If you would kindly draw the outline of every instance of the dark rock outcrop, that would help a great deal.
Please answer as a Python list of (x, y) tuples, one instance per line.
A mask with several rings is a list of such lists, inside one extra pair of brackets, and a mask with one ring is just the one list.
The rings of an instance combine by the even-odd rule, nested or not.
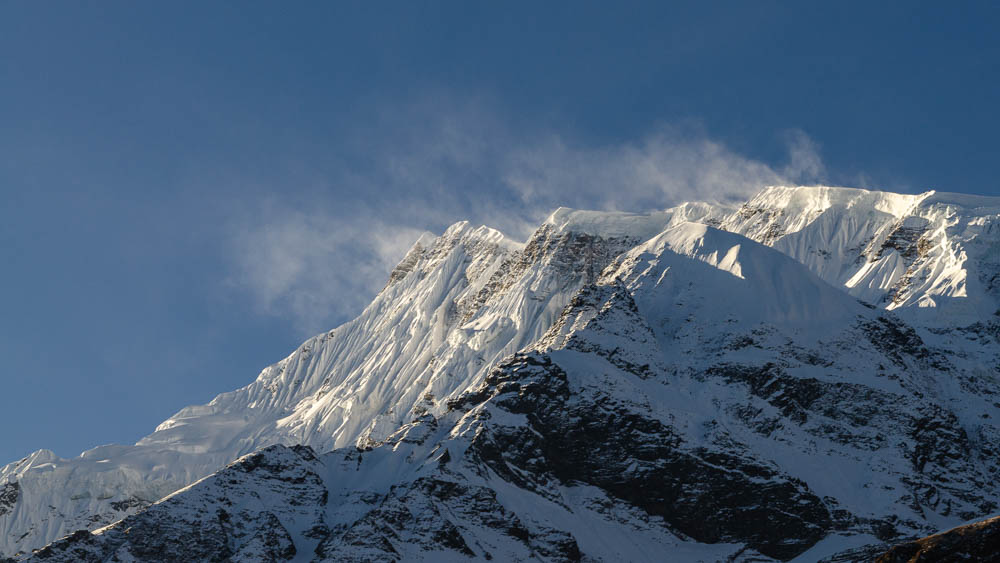
[(817, 542), (833, 524), (827, 505), (802, 483), (748, 457), (687, 444), (669, 427), (602, 393), (582, 397), (570, 393), (565, 372), (544, 355), (519, 355), (490, 372), (482, 388), (465, 398), (465, 402), (491, 401), (496, 407), (526, 417), (528, 424), (521, 427), (492, 426), (475, 437), (471, 448), (484, 464), (505, 479), (543, 495), (553, 481), (595, 486), (651, 515), (662, 517), (671, 528), (702, 543), (742, 542), (764, 554), (781, 559), (791, 558)]
[(14, 506), (18, 500), (20, 491), (19, 483), (15, 481), (0, 486), (0, 515), (6, 514), (13, 510)]
[(886, 552), (875, 558), (876, 563), (944, 563), (974, 561), (985, 563), (1000, 562), (1000, 516), (983, 521), (958, 527), (951, 530), (894, 546)]

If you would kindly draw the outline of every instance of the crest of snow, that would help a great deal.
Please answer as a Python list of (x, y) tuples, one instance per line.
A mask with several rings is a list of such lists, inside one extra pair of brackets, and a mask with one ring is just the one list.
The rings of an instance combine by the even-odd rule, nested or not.
[(603, 279), (620, 279), (629, 289), (645, 316), (666, 331), (674, 333), (693, 328), (701, 331), (732, 330), (735, 323), (749, 328), (762, 323), (819, 338), (828, 323), (849, 323), (865, 309), (847, 294), (832, 287), (791, 258), (737, 234), (694, 223), (681, 223), (668, 229), (625, 254), (616, 269), (606, 272)]
[(718, 223), (734, 209), (728, 205), (700, 202), (688, 202), (663, 211), (648, 213), (638, 213), (577, 210), (561, 207), (555, 211), (544, 221), (543, 225), (551, 225), (560, 231), (584, 233), (605, 238), (620, 238), (627, 237), (640, 240), (646, 240), (658, 234), (668, 227), (683, 222)]
[[(1000, 293), (1000, 259), (997, 248), (1000, 243), (1000, 199), (930, 191), (913, 195), (845, 188), (817, 187), (770, 187), (761, 192), (723, 222), (721, 228), (742, 234), (768, 245), (800, 261), (829, 283), (845, 288), (850, 294), (886, 309), (896, 310), (914, 322), (930, 324), (969, 323), (998, 308)], [(943, 307), (945, 311), (930, 312), (926, 309)]]

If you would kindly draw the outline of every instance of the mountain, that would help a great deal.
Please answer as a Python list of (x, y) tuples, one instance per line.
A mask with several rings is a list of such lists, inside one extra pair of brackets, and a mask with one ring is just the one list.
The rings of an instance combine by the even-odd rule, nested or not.
[(694, 203), (650, 215), (556, 210), (524, 245), (488, 228), (457, 223), (440, 237), (422, 236), (392, 274), (387, 285), (358, 319), (310, 340), (243, 389), (221, 395), (207, 405), (183, 409), (134, 446), (104, 446), (67, 460), (43, 451), (0, 469), (0, 528), (3, 554), (26, 553), (76, 530), (102, 530), (74, 533), (34, 555), (38, 560), (123, 560), (231, 558), (235, 560), (438, 560), (454, 559), (646, 560), (668, 551), (681, 560), (773, 560), (866, 557), (893, 540), (922, 535), (997, 511), (1000, 332), (994, 286), (998, 200), (931, 193), (913, 196), (839, 188), (769, 188), (737, 209)]
[(997, 312), (1000, 301), (1000, 234), (1000, 199), (968, 195), (934, 192), (912, 195), (844, 188), (810, 187), (787, 188), (775, 187), (763, 190), (724, 221), (721, 227), (769, 245), (801, 262), (834, 286), (843, 287), (853, 296), (897, 313), (917, 323), (948, 326), (979, 321), (983, 315)]
[(214, 471), (242, 455), (273, 444), (307, 444), (321, 450), (384, 438), (416, 413), (443, 411), (449, 395), (466, 389), (480, 379), (492, 363), (537, 340), (583, 284), (593, 280), (609, 260), (674, 221), (713, 217), (714, 207), (693, 204), (650, 215), (606, 214), (557, 210), (526, 244), (511, 241), (495, 230), (459, 222), (439, 237), (423, 236), (391, 274), (388, 284), (359, 317), (332, 331), (311, 338), (285, 359), (267, 368), (247, 387), (218, 396), (208, 404), (183, 409), (134, 446), (103, 446), (65, 460), (44, 449), (0, 469), (0, 482), (16, 487), (15, 502), (0, 511), (0, 554), (27, 552), (75, 530), (109, 524)]

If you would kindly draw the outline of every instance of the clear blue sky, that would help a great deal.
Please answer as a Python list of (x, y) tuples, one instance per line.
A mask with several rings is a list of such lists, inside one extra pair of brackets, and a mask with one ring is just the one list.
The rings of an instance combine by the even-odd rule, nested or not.
[(424, 229), (437, 232), (463, 217), (500, 226), (520, 237), (554, 205), (631, 209), (668, 205), (681, 199), (742, 197), (758, 182), (784, 179), (914, 191), (933, 189), (1000, 195), (996, 167), (1000, 144), (1000, 11), (988, 2), (491, 3), (19, 2), (0, 0), (0, 393), (0, 464), (45, 447), (67, 457), (106, 442), (134, 442), (177, 409), (246, 384), (313, 332), (334, 327), (362, 308), (409, 243)]

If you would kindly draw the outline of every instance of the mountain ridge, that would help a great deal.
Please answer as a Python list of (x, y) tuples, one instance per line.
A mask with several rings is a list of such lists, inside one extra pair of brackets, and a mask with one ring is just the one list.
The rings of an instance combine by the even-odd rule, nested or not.
[[(829, 353), (802, 343), (820, 318), (868, 343), (863, 348), (883, 373), (850, 393), (910, 394), (920, 386), (944, 387), (942, 413), (926, 412), (941, 428), (964, 432), (968, 452), (997, 436), (995, 426), (982, 437), (964, 429), (975, 415), (997, 413), (989, 398), (996, 388), (995, 370), (974, 368), (983, 359), (997, 364), (993, 318), (980, 313), (973, 323), (961, 310), (961, 324), (942, 330), (938, 314), (924, 326), (871, 309), (872, 304), (903, 313), (918, 306), (920, 299), (886, 300), (863, 306), (842, 291), (829, 284), (831, 260), (839, 264), (837, 276), (847, 276), (851, 263), (861, 271), (869, 264), (893, 264), (917, 246), (911, 280), (922, 271), (938, 271), (937, 282), (917, 286), (946, 310), (950, 305), (936, 291), (958, 274), (931, 264), (934, 252), (919, 253), (920, 240), (984, 246), (970, 234), (994, 236), (993, 202), (927, 194), (892, 197), (862, 190), (826, 189), (805, 208), (795, 202), (803, 188), (771, 188), (735, 211), (706, 204), (688, 204), (652, 215), (556, 210), (526, 243), (511, 241), (495, 230), (456, 223), (433, 242), (423, 236), (391, 274), (387, 286), (359, 318), (310, 340), (243, 390), (221, 395), (208, 405), (181, 410), (135, 446), (101, 446), (72, 461), (36, 452), (31, 459), (0, 469), (0, 480), (18, 484), (20, 500), (49, 487), (34, 503), (54, 501), (55, 512), (31, 514), (22, 500), (0, 515), (5, 549), (25, 551), (75, 529), (104, 524), (143, 509), (149, 503), (245, 454), (273, 444), (310, 443), (321, 451), (345, 447), (376, 448), (413, 419), (446, 416), (454, 403), (487, 380), (493, 368), (526, 349), (596, 358), (629, 377), (680, 371), (689, 388), (698, 378), (746, 387), (761, 409), (777, 409), (772, 417), (745, 414), (733, 419), (754, 428), (786, 419), (809, 436), (795, 417), (813, 418), (806, 404), (818, 390), (851, 389), (856, 376), (820, 377), (817, 368), (832, 362), (847, 374), (857, 369), (848, 352)], [(913, 216), (939, 226), (906, 239), (905, 222)], [(701, 282), (721, 276), (708, 296), (677, 282), (685, 277)], [(879, 444), (877, 434), (840, 421), (840, 431)], [(790, 404), (768, 394), (775, 383), (804, 396)], [(734, 330), (704, 331), (685, 319), (694, 314)], [(741, 356), (740, 362), (705, 364), (693, 373), (692, 363), (720, 355)], [(795, 258), (815, 256), (818, 243), (828, 244), (834, 258), (813, 263)], [(744, 306), (756, 293), (740, 293), (748, 277), (769, 298)], [(921, 461), (926, 469), (968, 453), (963, 451)], [(902, 278), (889, 276), (878, 291), (887, 296)], [(835, 237), (845, 223), (854, 225), (862, 235)], [(901, 529), (928, 530), (918, 515)], [(938, 491), (939, 502), (969, 503), (957, 497)], [(970, 201), (986, 212), (978, 219), (969, 215)], [(759, 202), (766, 200), (773, 206), (760, 221)], [(990, 248), (980, 248), (970, 256), (990, 258)], [(856, 242), (870, 236), (867, 246), (848, 253)], [(791, 305), (786, 295), (814, 296)], [(755, 237), (786, 253), (782, 255), (754, 241)], [(27, 541), (10, 541), (28, 528)], [(916, 424), (905, 417), (885, 424)], [(958, 365), (935, 367), (942, 357)], [(841, 340), (833, 346), (859, 353)], [(864, 204), (877, 213), (855, 213)], [(938, 451), (936, 437), (925, 447)], [(720, 296), (733, 305), (719, 308)], [(937, 426), (922, 433), (937, 437)], [(994, 298), (987, 290), (978, 303)], [(931, 199), (930, 212), (918, 206)], [(818, 305), (823, 312), (802, 315)], [(776, 268), (788, 276), (768, 276)], [(874, 340), (890, 342), (883, 350)]]

